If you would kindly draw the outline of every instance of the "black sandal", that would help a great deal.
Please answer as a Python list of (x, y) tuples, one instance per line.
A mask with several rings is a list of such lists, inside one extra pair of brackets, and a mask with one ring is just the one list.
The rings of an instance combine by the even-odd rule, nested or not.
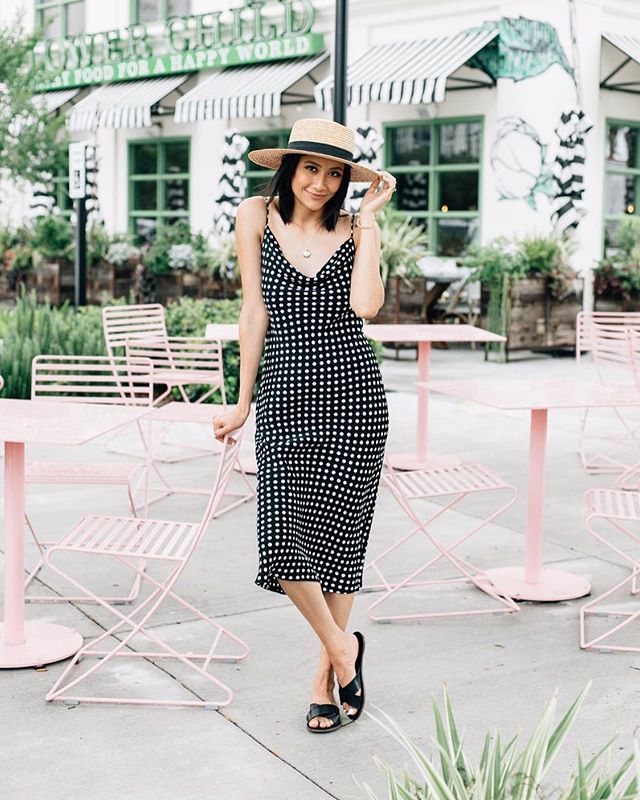
[[(308, 730), (313, 733), (325, 733), (332, 732), (342, 725), (339, 708), (335, 705), (331, 704), (322, 704), (312, 703), (306, 718)], [(329, 727), (312, 727), (307, 723), (318, 717), (324, 717), (329, 719), (333, 724)]]
[(345, 687), (339, 686), (339, 697), (341, 703), (346, 703), (351, 707), (356, 709), (356, 713), (352, 714), (345, 712), (347, 717), (353, 722), (359, 718), (364, 708), (365, 702), (365, 690), (362, 669), (363, 659), (365, 648), (365, 640), (363, 635), (359, 632), (355, 630), (354, 634), (358, 640), (358, 652), (355, 663), (356, 676)]

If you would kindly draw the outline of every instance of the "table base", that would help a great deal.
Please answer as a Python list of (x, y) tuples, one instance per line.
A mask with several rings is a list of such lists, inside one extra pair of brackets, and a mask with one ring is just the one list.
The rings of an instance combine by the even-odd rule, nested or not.
[(455, 456), (439, 455), (428, 455), (424, 458), (420, 459), (415, 452), (411, 453), (404, 453), (388, 454), (386, 457), (388, 464), (395, 469), (409, 471), (452, 467), (460, 464), (460, 458)]
[(25, 642), (20, 645), (5, 645), (4, 640), (4, 626), (0, 624), (0, 669), (20, 668), (24, 667), (39, 666), (69, 658), (81, 648), (83, 641), (82, 635), (73, 629), (54, 624), (38, 622), (26, 622), (25, 627)]
[(501, 592), (515, 600), (523, 600), (545, 602), (554, 602), (579, 598), (589, 594), (591, 590), (589, 582), (585, 579), (567, 572), (556, 569), (543, 568), (538, 582), (534, 584), (525, 582), (523, 567), (507, 567), (486, 570), (486, 573)]

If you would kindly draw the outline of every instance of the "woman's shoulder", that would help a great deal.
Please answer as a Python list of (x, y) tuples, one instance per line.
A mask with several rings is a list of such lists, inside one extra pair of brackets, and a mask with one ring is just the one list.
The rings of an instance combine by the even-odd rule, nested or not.
[(237, 223), (258, 227), (264, 227), (266, 216), (266, 198), (259, 196), (254, 196), (242, 200), (237, 209), (236, 218)]

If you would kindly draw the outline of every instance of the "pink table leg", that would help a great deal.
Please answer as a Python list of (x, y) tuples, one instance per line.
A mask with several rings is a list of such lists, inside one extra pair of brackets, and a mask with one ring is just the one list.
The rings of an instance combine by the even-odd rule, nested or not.
[(543, 567), (545, 468), (547, 424), (548, 409), (531, 409), (528, 487), (528, 500), (525, 542), (525, 568), (513, 567), (486, 570), (494, 582), (506, 595), (518, 600), (545, 601), (557, 601), (573, 599), (584, 596), (590, 592), (590, 585), (585, 579), (563, 571)]
[(61, 660), (75, 654), (82, 646), (82, 636), (76, 631), (55, 624), (32, 622), (24, 623), (24, 522), (25, 500), (25, 443), (5, 442), (4, 519), (5, 567), (4, 624), (0, 626), (0, 668), (12, 668), (36, 666)]
[(427, 384), (429, 379), (430, 359), (430, 342), (421, 340), (418, 344), (418, 384), (417, 392), (418, 396), (417, 407), (417, 448), (415, 453), (409, 453), (391, 454), (386, 457), (393, 468), (404, 470), (414, 470), (438, 467), (452, 466), (459, 463), (459, 459), (452, 456), (437, 456), (429, 455), (427, 450), (429, 391)]

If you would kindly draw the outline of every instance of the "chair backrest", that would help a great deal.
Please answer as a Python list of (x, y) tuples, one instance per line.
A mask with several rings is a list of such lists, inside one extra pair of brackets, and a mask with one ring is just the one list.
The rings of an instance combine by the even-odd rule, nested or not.
[(576, 359), (579, 360), (582, 352), (593, 351), (593, 325), (597, 324), (606, 326), (613, 329), (619, 327), (623, 329), (630, 327), (640, 330), (640, 312), (610, 312), (582, 311), (577, 314), (576, 323)]
[(601, 377), (603, 377), (602, 367), (618, 367), (624, 369), (630, 369), (629, 349), (627, 332), (632, 329), (618, 324), (613, 325), (592, 321), (589, 326), (590, 346), (594, 363)]
[(115, 357), (38, 355), (32, 361), (31, 399), (52, 399), (70, 402), (78, 402), (113, 405), (125, 405), (145, 407), (153, 405), (152, 363), (147, 359), (128, 359)]
[(168, 340), (163, 306), (159, 304), (141, 304), (139, 305), (127, 305), (107, 306), (102, 309), (103, 327), (103, 332), (107, 350), (110, 356), (115, 355), (115, 348), (125, 348), (127, 340), (143, 339)]
[(630, 364), (633, 378), (637, 391), (640, 392), (640, 331), (631, 328), (627, 328), (626, 333)]
[(243, 428), (233, 433), (232, 437), (228, 435), (223, 438), (223, 448), (209, 499), (196, 533), (190, 542), (185, 552), (180, 554), (186, 564), (201, 538), (204, 534), (226, 491), (236, 462), (242, 440)]
[(175, 337), (171, 339), (127, 339), (126, 346), (127, 357), (151, 359), (155, 370), (172, 370), (208, 371), (219, 372), (223, 366), (222, 342), (196, 337)]

